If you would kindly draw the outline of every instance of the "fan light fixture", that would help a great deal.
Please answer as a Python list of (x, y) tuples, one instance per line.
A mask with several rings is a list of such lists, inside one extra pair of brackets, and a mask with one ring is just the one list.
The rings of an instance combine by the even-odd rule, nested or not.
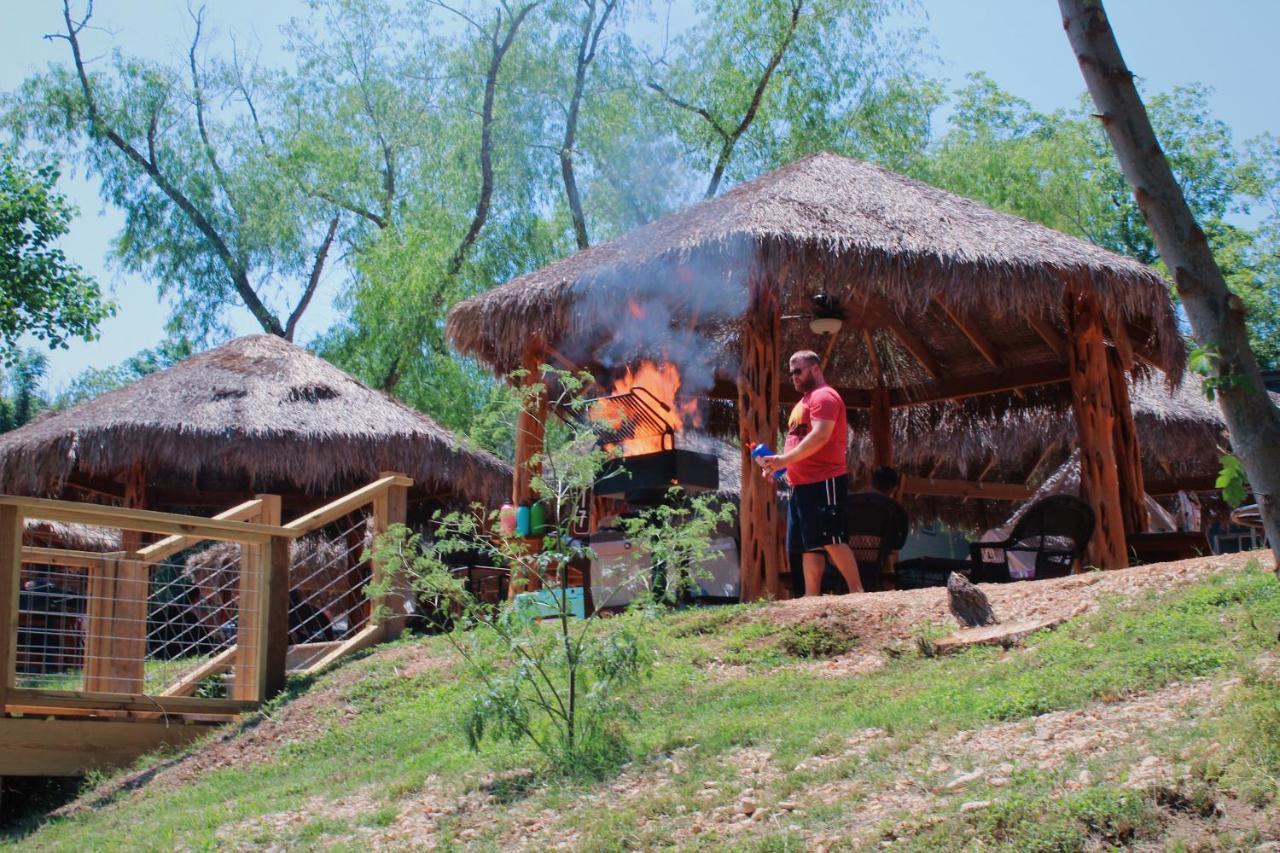
[(812, 297), (814, 312), (809, 324), (811, 331), (820, 335), (834, 335), (842, 328), (844, 320), (844, 312), (835, 298), (825, 293), (817, 293)]

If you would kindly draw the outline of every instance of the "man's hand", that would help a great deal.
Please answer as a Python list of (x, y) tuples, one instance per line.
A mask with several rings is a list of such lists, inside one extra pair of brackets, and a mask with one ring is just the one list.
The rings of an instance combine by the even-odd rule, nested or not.
[(772, 477), (777, 470), (787, 467), (781, 455), (766, 456), (756, 457), (757, 464), (762, 468), (764, 478)]

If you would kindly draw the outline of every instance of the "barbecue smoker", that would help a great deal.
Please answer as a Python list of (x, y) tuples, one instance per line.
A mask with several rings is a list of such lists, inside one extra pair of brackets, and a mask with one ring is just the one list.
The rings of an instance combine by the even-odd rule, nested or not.
[(676, 447), (679, 418), (672, 408), (646, 389), (638, 386), (626, 392), (588, 400), (574, 416), (578, 421), (591, 424), (599, 436), (597, 443), (602, 447), (621, 446), (624, 456), (608, 462), (594, 490), (596, 496), (622, 498), (632, 505), (650, 505), (661, 503), (672, 486), (679, 486), (689, 493), (711, 491), (719, 488), (718, 460), (715, 455)]

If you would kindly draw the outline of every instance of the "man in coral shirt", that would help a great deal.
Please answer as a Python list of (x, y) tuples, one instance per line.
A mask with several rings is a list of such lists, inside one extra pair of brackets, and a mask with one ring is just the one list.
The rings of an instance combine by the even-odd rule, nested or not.
[(788, 521), (788, 551), (802, 551), (806, 597), (819, 595), (826, 558), (830, 558), (847, 583), (850, 592), (862, 592), (856, 560), (846, 540), (844, 518), (844, 504), (848, 491), (848, 475), (846, 457), (847, 425), (846, 408), (839, 394), (824, 381), (819, 356), (813, 351), (798, 351), (789, 359), (789, 371), (794, 387), (804, 395), (790, 413), (785, 447), (781, 454), (757, 458), (767, 477), (784, 468), (792, 490)]

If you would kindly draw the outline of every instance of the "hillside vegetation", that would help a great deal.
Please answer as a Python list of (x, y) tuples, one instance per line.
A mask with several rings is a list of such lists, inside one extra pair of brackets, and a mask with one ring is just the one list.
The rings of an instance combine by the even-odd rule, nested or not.
[(628, 697), (639, 711), (602, 778), (553, 776), (532, 748), (491, 745), (469, 752), (460, 724), (471, 688), (456, 658), (439, 636), (402, 640), (309, 681), (296, 681), (272, 707), (185, 754), (153, 757), (115, 778), (94, 780), (78, 801), (9, 838), (21, 848), (48, 850), (255, 847), (345, 849), (454, 846), (479, 849), (622, 848), (1071, 850), (1085, 848), (1274, 849), (1280, 838), (1280, 590), (1265, 555), (1243, 555), (986, 588), (1004, 621), (1051, 614), (1072, 619), (1009, 648), (982, 647), (939, 657), (933, 642), (952, 629), (940, 589), (670, 612), (653, 623), (659, 663), (648, 680)]

